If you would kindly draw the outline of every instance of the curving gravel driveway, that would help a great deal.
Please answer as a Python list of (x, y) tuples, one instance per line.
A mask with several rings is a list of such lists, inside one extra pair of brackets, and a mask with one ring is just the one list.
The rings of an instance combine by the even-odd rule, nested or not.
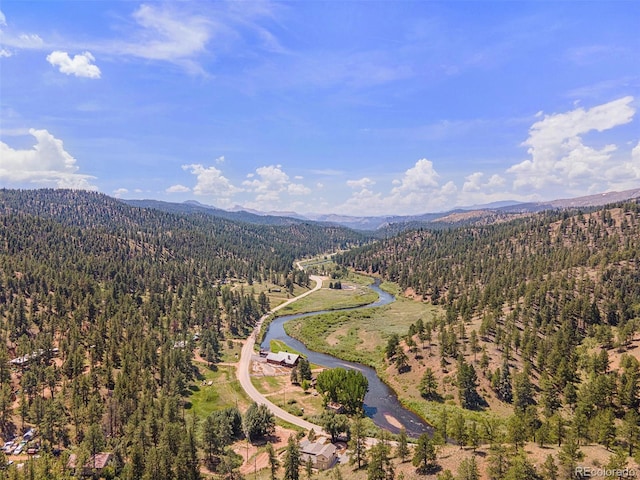
[(318, 433), (324, 430), (322, 427), (314, 424), (290, 413), (275, 405), (259, 392), (251, 382), (250, 375), (250, 365), (254, 350), (255, 341), (258, 334), (264, 321), (270, 314), (279, 310), (299, 299), (304, 297), (318, 290), (322, 287), (323, 277), (313, 275), (309, 278), (317, 283), (314, 288), (277, 306), (259, 320), (253, 332), (245, 342), (243, 346), (238, 364), (237, 373), (237, 377), (243, 389), (252, 400), (259, 404), (265, 405), (278, 418), (307, 430), (313, 429)]

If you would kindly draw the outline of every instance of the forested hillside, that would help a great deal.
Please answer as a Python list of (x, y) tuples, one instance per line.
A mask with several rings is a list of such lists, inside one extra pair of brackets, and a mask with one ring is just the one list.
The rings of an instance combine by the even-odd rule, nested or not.
[(29, 464), (34, 478), (64, 478), (64, 461), (53, 460), (52, 452), (69, 447), (79, 455), (81, 464), (94, 453), (107, 450), (114, 453), (120, 478), (138, 478), (161, 465), (165, 476), (144, 478), (189, 478), (198, 466), (194, 427), (187, 422), (183, 407), (185, 387), (195, 374), (192, 358), (193, 343), (198, 341), (202, 355), (211, 363), (217, 362), (222, 339), (245, 336), (270, 305), (265, 293), (254, 294), (250, 288), (232, 289), (225, 280), (235, 277), (251, 284), (264, 279), (292, 290), (295, 284), (308, 285), (308, 275), (293, 268), (293, 259), (358, 243), (363, 237), (346, 229), (300, 224), (279, 227), (242, 224), (201, 214), (181, 215), (135, 208), (98, 193), (51, 190), (28, 191), (0, 190), (0, 338), (0, 429), (5, 440), (36, 426), (44, 460)]
[(616, 325), (633, 317), (640, 302), (640, 288), (636, 264), (640, 251), (640, 223), (638, 203), (631, 203), (620, 206), (604, 208), (588, 214), (567, 211), (545, 213), (505, 224), (455, 229), (413, 231), (367, 247), (352, 250), (337, 257), (338, 261), (357, 269), (379, 274), (404, 288), (410, 288), (432, 302), (446, 305), (450, 315), (467, 319), (472, 315), (487, 313), (501, 315), (505, 307), (521, 305), (521, 315), (541, 324), (567, 317), (581, 317), (586, 321), (577, 325), (580, 329), (598, 322), (602, 315), (609, 324)]
[[(617, 466), (626, 464), (626, 454), (634, 455), (640, 442), (639, 411), (640, 401), (640, 351), (634, 337), (640, 326), (640, 207), (635, 201), (582, 212), (569, 210), (545, 212), (508, 223), (433, 231), (417, 230), (336, 256), (336, 262), (398, 282), (405, 293), (442, 306), (446, 314), (430, 323), (416, 325), (403, 337), (391, 338), (384, 355), (399, 379), (413, 375), (423, 376), (419, 388), (424, 401), (437, 404), (456, 390), (457, 403), (464, 409), (511, 415), (499, 435), (487, 428), (484, 442), (493, 443), (512, 442), (517, 452), (525, 441), (563, 445), (557, 460), (561, 461), (566, 477), (571, 479), (582, 444), (599, 443), (610, 449), (621, 448)], [(444, 433), (464, 444), (470, 441), (463, 420), (457, 431), (447, 430), (444, 416)], [(430, 407), (414, 401), (416, 408), (428, 411)], [(436, 360), (431, 360), (433, 344), (437, 346)], [(392, 379), (399, 388), (408, 382)], [(423, 360), (422, 349), (429, 352)], [(491, 478), (504, 478), (497, 473)]]

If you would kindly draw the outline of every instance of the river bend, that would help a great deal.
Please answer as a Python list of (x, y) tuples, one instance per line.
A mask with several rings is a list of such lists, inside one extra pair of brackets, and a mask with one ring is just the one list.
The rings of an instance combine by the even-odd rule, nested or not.
[(433, 429), (417, 415), (403, 407), (395, 394), (377, 375), (374, 369), (361, 364), (346, 361), (330, 355), (309, 350), (304, 344), (286, 334), (284, 330), (284, 324), (290, 320), (332, 312), (378, 307), (391, 303), (395, 300), (393, 296), (379, 288), (378, 281), (374, 285), (369, 286), (380, 296), (377, 301), (365, 306), (333, 310), (328, 310), (278, 317), (270, 323), (261, 345), (262, 349), (269, 350), (271, 340), (280, 340), (306, 357), (310, 362), (329, 368), (341, 367), (362, 371), (369, 383), (369, 389), (364, 400), (364, 407), (366, 415), (372, 419), (376, 425), (394, 433), (398, 433), (399, 429), (396, 422), (405, 427), (407, 434), (411, 437), (417, 437), (424, 433), (433, 433)]

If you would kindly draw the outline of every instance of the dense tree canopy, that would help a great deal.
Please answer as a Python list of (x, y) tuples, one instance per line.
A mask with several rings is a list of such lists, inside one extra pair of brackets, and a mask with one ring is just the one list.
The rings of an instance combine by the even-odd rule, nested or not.
[[(253, 292), (253, 282), (268, 281), (289, 288), (308, 285), (308, 274), (294, 268), (294, 259), (361, 242), (364, 237), (347, 229), (295, 221), (280, 225), (250, 224), (219, 218), (201, 211), (185, 214), (131, 206), (98, 193), (66, 190), (0, 190), (0, 335), (6, 342), (0, 342), (0, 426), (5, 437), (18, 429), (36, 426), (42, 437), (43, 457), (57, 447), (70, 447), (88, 456), (101, 446), (117, 453), (122, 478), (188, 478), (193, 472), (193, 451), (197, 435), (208, 458), (219, 455), (229, 438), (237, 435), (237, 419), (214, 414), (196, 428), (188, 427), (184, 412), (187, 386), (194, 378), (193, 354), (195, 347), (210, 364), (218, 363), (223, 339), (246, 336), (269, 307), (267, 296)], [(18, 367), (9, 368), (9, 359), (27, 359)], [(235, 288), (231, 281), (242, 281), (246, 287)], [(221, 462), (232, 468), (233, 460)]]
[(355, 413), (361, 412), (363, 407), (364, 398), (368, 389), (368, 381), (362, 372), (339, 367), (325, 370), (318, 374), (316, 387), (318, 391), (324, 395), (327, 402), (341, 403), (347, 411)]

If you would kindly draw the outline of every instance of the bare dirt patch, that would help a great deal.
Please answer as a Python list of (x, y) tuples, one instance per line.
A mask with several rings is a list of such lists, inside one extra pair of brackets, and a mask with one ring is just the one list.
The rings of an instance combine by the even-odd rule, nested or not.
[(291, 369), (284, 367), (268, 363), (265, 361), (251, 361), (251, 375), (260, 376), (285, 376), (291, 374)]
[[(232, 447), (233, 451), (242, 456), (244, 461), (240, 469), (241, 474), (245, 475), (268, 467), (268, 455), (263, 451), (266, 442), (254, 445), (245, 441), (238, 441)], [(290, 435), (296, 435), (295, 431), (276, 426), (275, 434), (267, 439), (273, 446), (276, 451), (287, 447), (287, 441)]]

